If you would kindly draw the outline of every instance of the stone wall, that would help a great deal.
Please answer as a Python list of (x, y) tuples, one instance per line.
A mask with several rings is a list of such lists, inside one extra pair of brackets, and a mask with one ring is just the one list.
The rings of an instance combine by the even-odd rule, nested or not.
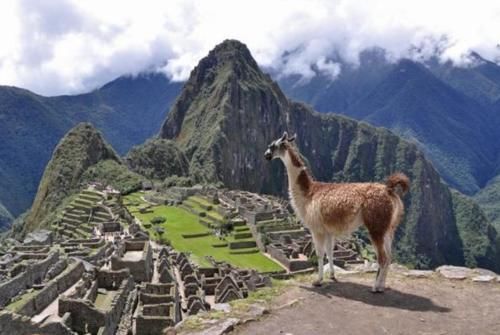
[(175, 295), (164, 295), (150, 294), (141, 292), (140, 295), (140, 300), (143, 304), (147, 305), (150, 304), (154, 304), (171, 303), (169, 302), (175, 303)]
[(59, 316), (67, 312), (71, 313), (71, 328), (79, 333), (86, 334), (87, 332), (95, 334), (99, 329), (102, 326), (106, 324), (106, 313), (98, 310), (88, 301), (76, 299), (72, 299), (61, 297), (59, 300)]
[(59, 259), (59, 252), (55, 251), (50, 253), (46, 258), (39, 262), (29, 265), (27, 271), (31, 273), (32, 277), (33, 283), (42, 282), (45, 277), (46, 273), (50, 267), (56, 263)]
[(290, 272), (293, 272), (308, 269), (314, 265), (308, 260), (298, 260), (290, 259), (286, 256), (282, 250), (272, 245), (267, 245), (267, 251), (271, 257), (275, 259), (285, 266)]
[(146, 243), (143, 241), (125, 241), (125, 251), (140, 251), (144, 250), (146, 246), (144, 245), (148, 243)]
[[(110, 310), (106, 311), (102, 311), (94, 307), (92, 303), (87, 300), (79, 299), (71, 299), (63, 297), (59, 299), (59, 316), (67, 312), (71, 313), (71, 328), (76, 331), (84, 334), (88, 333), (95, 334), (100, 332), (104, 335), (112, 335), (114, 334), (120, 320), (122, 312), (125, 307), (128, 296), (134, 287), (134, 284), (131, 277), (126, 278), (128, 279), (123, 280), (118, 290), (118, 294), (113, 299)], [(105, 330), (99, 330), (102, 326)]]
[(119, 221), (111, 221), (109, 222), (105, 222), (99, 223), (99, 228), (102, 233), (117, 232), (123, 231), (121, 225)]
[(13, 297), (23, 290), (29, 288), (32, 284), (31, 278), (30, 274), (25, 271), (21, 273), (15, 277), (5, 282), (0, 285), (0, 307), (5, 306), (10, 300)]
[(0, 284), (0, 307), (4, 306), (9, 302), (11, 298), (19, 294), (23, 290), (32, 287), (36, 283), (41, 283), (45, 277), (46, 273), (51, 266), (59, 260), (59, 252), (51, 252), (46, 258), (35, 264), (28, 264), (25, 271), (19, 274), (10, 280), (7, 281)]
[(92, 255), (85, 257), (84, 260), (93, 264), (94, 264), (99, 260), (103, 258), (107, 253), (110, 248), (112, 248), (112, 242), (109, 242), (109, 241), (105, 243), (105, 245), (100, 248), (99, 251)]
[(126, 268), (130, 269), (130, 272), (136, 282), (148, 282), (151, 280), (153, 272), (153, 258), (152, 249), (150, 245), (149, 241), (125, 241), (125, 251), (137, 251), (141, 250), (143, 251), (141, 260), (135, 261), (128, 261), (121, 257), (116, 255), (112, 256), (111, 261), (111, 270), (118, 270)]
[(167, 304), (153, 305), (146, 305), (138, 306), (141, 312), (137, 315), (136, 320), (136, 335), (154, 335), (161, 334), (164, 329), (175, 325), (174, 318), (173, 320), (174, 307), (172, 303)]
[(176, 285), (172, 283), (160, 284), (154, 284), (146, 283), (143, 289), (144, 294), (145, 293), (152, 294), (160, 294), (158, 295), (165, 294), (172, 294), (174, 293), (173, 289)]
[(84, 265), (80, 262), (76, 262), (69, 266), (67, 270), (47, 283), (44, 288), (39, 291), (33, 298), (29, 300), (19, 309), (18, 313), (29, 316), (33, 316), (41, 312), (61, 294), (67, 290), (79, 280), (83, 274), (84, 270)]
[(229, 249), (239, 249), (256, 247), (256, 242), (254, 241), (238, 241), (234, 242), (230, 242), (229, 245)]
[(29, 316), (33, 316), (38, 313), (39, 313), (55, 299), (58, 297), (57, 283), (52, 281), (51, 281), (31, 299), (26, 302), (18, 311), (18, 313)]
[(84, 297), (84, 299), (94, 302), (95, 302), (97, 295), (99, 286), (97, 281), (93, 281), (91, 286), (87, 292)]
[(0, 312), (0, 335), (29, 335), (33, 334), (42, 335), (74, 335), (74, 332), (62, 322), (47, 321), (41, 324), (32, 322), (30, 317), (24, 316), (3, 311), (4, 312)]
[(57, 283), (58, 287), (58, 291), (60, 294), (67, 290), (79, 280), (82, 276), (84, 274), (85, 268), (82, 262), (78, 261), (69, 266), (64, 272), (57, 277), (55, 279)]
[(123, 281), (130, 277), (130, 273), (129, 269), (125, 268), (115, 271), (108, 271), (110, 270), (103, 271), (97, 270), (96, 276), (97, 282), (99, 287), (104, 288), (110, 290), (116, 290)]

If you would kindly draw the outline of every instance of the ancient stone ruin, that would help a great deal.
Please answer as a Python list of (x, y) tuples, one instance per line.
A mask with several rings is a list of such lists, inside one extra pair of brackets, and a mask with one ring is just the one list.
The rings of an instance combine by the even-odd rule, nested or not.
[[(282, 265), (284, 270), (276, 273), (263, 274), (251, 269), (241, 269), (207, 256), (208, 266), (201, 267), (193, 263), (189, 255), (158, 243), (151, 239), (142, 222), (132, 216), (122, 202), (120, 194), (112, 189), (93, 184), (76, 196), (53, 225), (53, 230), (37, 231), (27, 235), (23, 242), (10, 241), (0, 252), (0, 334), (22, 334), (61, 335), (72, 334), (127, 335), (131, 334), (146, 335), (160, 334), (166, 328), (173, 327), (188, 316), (210, 310), (214, 305), (248, 297), (249, 292), (271, 285), (270, 275), (278, 278), (296, 273), (312, 270), (313, 251), (310, 234), (295, 220), (286, 201), (242, 191), (222, 190), (201, 187), (175, 188), (166, 193), (150, 192), (146, 194), (151, 205), (140, 207), (139, 211), (147, 213), (155, 203), (174, 205), (196, 214), (200, 219), (200, 223), (213, 231), (224, 225), (230, 225), (234, 239), (227, 243), (221, 237), (221, 244), (236, 255), (243, 250), (247, 253), (264, 252)], [(337, 265), (360, 262), (355, 246), (345, 242), (338, 245), (335, 253)]]

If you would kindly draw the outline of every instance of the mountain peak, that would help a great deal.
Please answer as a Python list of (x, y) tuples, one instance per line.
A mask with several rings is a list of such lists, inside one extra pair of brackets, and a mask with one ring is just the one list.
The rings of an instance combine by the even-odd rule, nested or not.
[(247, 46), (243, 43), (237, 40), (230, 39), (226, 39), (211, 50), (208, 55), (204, 60), (206, 59), (210, 60), (215, 59), (219, 62), (236, 61), (244, 61), (253, 67), (257, 67), (257, 64), (253, 58)]
[[(183, 140), (196, 141), (210, 140), (190, 135), (199, 131), (202, 124), (207, 126), (207, 129), (215, 127), (223, 121), (227, 113), (233, 113), (242, 108), (238, 100), (242, 92), (250, 87), (259, 88), (268, 92), (272, 92), (282, 103), (286, 104), (287, 100), (281, 91), (268, 75), (263, 73), (254, 59), (246, 45), (236, 40), (226, 40), (213, 48), (198, 64), (193, 70), (179, 97), (169, 113), (167, 118), (163, 125), (159, 137), (169, 139), (176, 139), (181, 146), (190, 144)], [(193, 123), (183, 121), (197, 121)]]
[(43, 225), (44, 221), (57, 207), (65, 198), (75, 192), (81, 187), (80, 183), (81, 177), (87, 169), (101, 161), (107, 160), (111, 160), (121, 164), (121, 160), (110, 145), (105, 141), (101, 133), (90, 123), (84, 122), (78, 124), (74, 127), (64, 136), (56, 147), (50, 160), (45, 170), (30, 212), (26, 219), (24, 227), (24, 231), (30, 231)]
[(199, 85), (205, 82), (212, 82), (216, 74), (224, 72), (239, 79), (246, 79), (249, 77), (248, 73), (251, 72), (260, 71), (257, 64), (246, 45), (236, 40), (224, 40), (223, 42), (215, 46), (199, 63), (193, 70), (188, 81), (188, 85)]

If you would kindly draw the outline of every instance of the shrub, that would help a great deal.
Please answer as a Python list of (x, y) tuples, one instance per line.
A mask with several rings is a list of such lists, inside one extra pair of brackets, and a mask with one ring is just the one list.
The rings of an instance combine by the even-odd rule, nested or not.
[(165, 222), (166, 220), (166, 218), (162, 216), (158, 216), (153, 218), (149, 221), (153, 224), (160, 224)]
[(193, 183), (190, 177), (186, 177), (182, 176), (180, 177), (176, 175), (172, 175), (164, 179), (163, 186), (163, 188), (168, 188), (174, 186), (188, 187), (193, 186)]

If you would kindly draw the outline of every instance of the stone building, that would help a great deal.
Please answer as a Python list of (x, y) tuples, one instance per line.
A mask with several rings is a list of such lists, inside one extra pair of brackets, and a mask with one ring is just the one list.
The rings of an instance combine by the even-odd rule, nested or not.
[(153, 270), (153, 260), (152, 249), (148, 241), (124, 240), (120, 245), (111, 258), (111, 270), (129, 269), (132, 276), (136, 282), (147, 282), (151, 281)]
[(80, 297), (70, 298), (64, 297), (59, 300), (58, 314), (62, 317), (69, 312), (69, 322), (70, 328), (79, 333), (86, 334), (113, 335), (118, 325), (129, 294), (134, 287), (134, 283), (132, 278), (128, 269), (124, 269), (117, 271), (105, 271), (97, 270), (96, 277), (92, 280), (90, 288), (85, 292), (84, 296)]

